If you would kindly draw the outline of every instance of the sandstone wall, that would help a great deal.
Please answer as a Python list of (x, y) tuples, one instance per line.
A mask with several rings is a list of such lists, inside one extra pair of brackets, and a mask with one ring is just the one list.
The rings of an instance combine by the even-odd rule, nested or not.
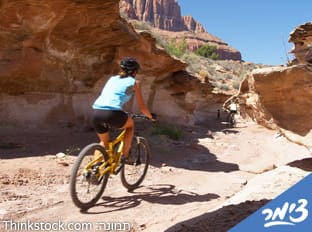
[[(36, 0), (25, 0), (21, 1), (1, 1), (0, 8), (0, 108), (0, 126), (75, 126), (82, 127), (88, 125), (90, 121), (91, 104), (97, 96), (109, 76), (116, 73), (119, 69), (119, 60), (125, 56), (136, 56), (143, 68), (138, 78), (143, 78), (144, 97), (152, 111), (158, 114), (165, 119), (185, 124), (192, 124), (199, 120), (192, 113), (198, 109), (196, 99), (188, 100), (188, 104), (183, 103), (190, 94), (199, 91), (204, 91), (207, 95), (211, 94), (210, 87), (198, 88), (193, 84), (198, 80), (183, 72), (187, 64), (172, 58), (163, 50), (156, 48), (154, 39), (146, 33), (137, 34), (127, 22), (120, 17), (118, 1), (112, 0), (99, 1), (95, 0), (84, 1), (68, 0), (47, 0), (40, 3)], [(134, 104), (133, 111), (137, 108)]]

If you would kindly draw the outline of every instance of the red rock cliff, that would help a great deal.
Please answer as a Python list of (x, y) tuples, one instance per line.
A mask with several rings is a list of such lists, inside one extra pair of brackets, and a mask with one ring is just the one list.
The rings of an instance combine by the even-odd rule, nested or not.
[[(121, 56), (133, 54), (140, 60), (145, 71), (161, 74), (183, 68), (184, 64), (173, 59), (164, 52), (153, 47), (152, 38), (146, 34), (136, 34), (128, 23), (119, 16), (118, 2), (113, 0), (99, 1), (73, 1), (61, 0), (55, 1), (49, 0), (39, 3), (35, 0), (25, 1), (4, 1), (0, 6), (0, 72), (1, 92), (17, 94), (34, 90), (73, 92), (79, 91), (79, 87), (90, 87), (103, 75), (114, 72), (118, 70), (118, 61)], [(150, 62), (155, 59), (162, 63), (162, 58), (165, 71), (161, 71), (159, 66)], [(165, 64), (169, 62), (172, 66)]]
[(184, 17), (181, 16), (181, 9), (176, 0), (121, 0), (120, 4), (122, 11), (126, 14), (128, 18), (147, 22), (151, 23), (155, 27), (163, 30), (174, 31), (184, 31), (189, 30), (195, 32), (205, 32), (204, 27), (199, 23), (194, 20), (192, 16), (188, 16)]
[[(75, 0), (47, 0), (38, 2), (37, 0), (9, 1), (0, 1), (0, 126), (17, 125), (37, 125), (41, 124), (64, 125), (81, 125), (88, 122), (92, 103), (98, 94), (108, 77), (118, 71), (120, 59), (125, 56), (136, 56), (143, 68), (138, 77), (142, 79), (143, 91), (144, 98), (151, 110), (164, 118), (183, 123), (191, 123), (195, 121), (193, 112), (202, 108), (197, 105), (198, 99), (188, 97), (197, 95), (197, 79), (190, 76), (184, 71), (186, 64), (172, 58), (164, 50), (158, 49), (155, 45), (155, 40), (147, 33), (136, 33), (128, 22), (119, 16), (119, 1), (113, 0), (100, 1), (96, 0), (81, 1)], [(212, 92), (207, 85), (205, 92)], [(132, 105), (132, 110), (137, 107)]]
[(176, 0), (121, 0), (120, 2), (121, 14), (125, 14), (127, 19), (133, 19), (147, 22), (157, 29), (157, 33), (169, 40), (172, 38), (182, 39), (186, 39), (187, 44), (189, 49), (193, 51), (206, 44), (217, 46), (217, 52), (221, 60), (227, 59), (236, 60), (241, 60), (241, 55), (239, 51), (215, 36), (212, 35), (207, 32), (204, 27), (191, 16), (182, 16), (180, 7)]

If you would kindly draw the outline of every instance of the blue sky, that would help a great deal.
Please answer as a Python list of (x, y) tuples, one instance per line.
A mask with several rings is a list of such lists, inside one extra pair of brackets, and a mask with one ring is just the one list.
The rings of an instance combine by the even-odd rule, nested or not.
[(312, 0), (177, 0), (181, 8), (181, 12), (183, 16), (192, 15), (196, 21), (200, 22), (210, 34), (213, 34), (241, 52), (243, 60), (255, 63), (273, 65), (286, 64), (288, 58), (292, 59), (293, 55), (288, 53), (294, 45), (288, 42), (290, 32), (297, 26), (312, 21)]

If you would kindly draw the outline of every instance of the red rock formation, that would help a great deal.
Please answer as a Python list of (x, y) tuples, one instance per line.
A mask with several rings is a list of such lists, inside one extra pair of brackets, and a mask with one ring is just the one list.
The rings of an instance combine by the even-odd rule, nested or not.
[(169, 41), (174, 38), (175, 39), (177, 39), (177, 41), (185, 39), (189, 50), (194, 51), (198, 49), (201, 46), (209, 44), (210, 45), (216, 46), (218, 55), (219, 55), (219, 59), (224, 60), (228, 59), (231, 60), (236, 60), (240, 61), (241, 59), (241, 53), (237, 50), (226, 43), (220, 39), (213, 35), (205, 32), (206, 33), (196, 33), (188, 31), (178, 32), (173, 32), (156, 29), (153, 30), (165, 40)]
[(125, 14), (126, 18), (144, 21), (152, 24), (156, 29), (158, 33), (169, 40), (172, 38), (182, 39), (186, 39), (188, 48), (193, 51), (206, 44), (217, 46), (217, 52), (219, 55), (219, 59), (241, 60), (241, 56), (240, 52), (220, 39), (206, 32), (205, 28), (191, 16), (182, 16), (181, 13), (180, 7), (175, 0), (121, 0), (120, 2), (121, 14)]
[(196, 22), (192, 16), (183, 16), (183, 19), (184, 23), (188, 29), (189, 30), (196, 33), (205, 33), (206, 31), (204, 27), (204, 26), (197, 22)]
[(129, 19), (135, 19), (151, 23), (155, 27), (163, 30), (174, 31), (184, 31), (188, 30), (196, 32), (205, 32), (204, 27), (194, 20), (192, 16), (182, 17), (180, 7), (175, 0), (121, 0), (120, 3), (121, 11), (125, 13)]
[(297, 63), (302, 64), (303, 64), (307, 63), (310, 58), (305, 56), (310, 56), (311, 50), (309, 54), (308, 51), (312, 49), (312, 22), (308, 22), (308, 23), (301, 25), (300, 25), (293, 30), (290, 34), (289, 42), (295, 43), (294, 44), (294, 48), (290, 51), (295, 54), (293, 55), (296, 57)]
[[(181, 123), (190, 124), (197, 121), (196, 116), (192, 113), (202, 108), (196, 104), (199, 100), (188, 96), (196, 96), (197, 91), (211, 93), (211, 86), (199, 87), (194, 85), (200, 81), (184, 72), (186, 64), (174, 59), (163, 50), (156, 47), (154, 38), (148, 33), (136, 33), (128, 22), (120, 17), (118, 1), (112, 0), (98, 1), (92, 0), (88, 1), (46, 0), (39, 3), (35, 0), (25, 0), (23, 1), (1, 1), (0, 11), (0, 127), (4, 125), (24, 126), (37, 125), (81, 125), (88, 122), (91, 109), (91, 104), (98, 94), (108, 77), (118, 71), (120, 58), (129, 55), (137, 57), (142, 67), (138, 78), (142, 78), (143, 94), (151, 110), (166, 119)], [(209, 100), (203, 98), (202, 101), (209, 105)], [(205, 91), (199, 90), (206, 87)], [(137, 109), (133, 104), (132, 109)]]
[(119, 17), (118, 4), (114, 0), (102, 1), (90, 1), (84, 2), (78, 1), (70, 2), (65, 0), (47, 1), (39, 4), (34, 0), (26, 1), (10, 1), (2, 3), (0, 10), (0, 25), (1, 29), (0, 36), (0, 60), (1, 92), (16, 94), (35, 90), (73, 92), (82, 86), (91, 87), (101, 76), (118, 70), (118, 60), (121, 56), (135, 52), (146, 71), (150, 70), (162, 73), (156, 65), (151, 65), (146, 58), (155, 56), (151, 59), (163, 60), (165, 65), (169, 63), (174, 64), (167, 67), (169, 72), (173, 68), (178, 71), (186, 65), (169, 57), (165, 52), (156, 50), (152, 44), (153, 40), (147, 34), (137, 35), (126, 21)]
[(312, 22), (294, 28), (296, 29), (290, 33), (290, 40), (295, 45), (293, 51), (299, 64), (286, 67), (276, 67), (254, 70), (245, 80), (241, 85), (240, 96), (245, 102), (246, 106), (246, 112), (259, 123), (269, 128), (277, 129), (285, 136), (289, 139), (297, 143), (305, 146), (312, 151), (312, 92), (311, 88), (312, 84), (312, 70), (309, 61), (309, 44), (312, 44)]
[(246, 79), (242, 85), (240, 97), (245, 100), (247, 113), (259, 123), (269, 128), (278, 129), (286, 136), (290, 139), (306, 146), (312, 150), (312, 101), (311, 103), (312, 95), (311, 87), (312, 85), (312, 73), (307, 70), (307, 65), (297, 65), (290, 67), (277, 67), (254, 70), (250, 76)]

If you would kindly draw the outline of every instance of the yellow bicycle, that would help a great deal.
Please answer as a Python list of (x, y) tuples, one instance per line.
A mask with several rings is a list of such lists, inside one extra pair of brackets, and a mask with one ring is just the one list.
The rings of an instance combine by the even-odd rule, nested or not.
[[(92, 143), (83, 148), (73, 166), (70, 181), (70, 194), (73, 202), (78, 208), (85, 209), (92, 207), (101, 197), (104, 191), (108, 181), (109, 175), (113, 174), (116, 175), (120, 172), (121, 181), (124, 187), (130, 190), (137, 188), (144, 180), (149, 165), (150, 155), (150, 149), (147, 141), (145, 138), (138, 136), (134, 136), (134, 137), (129, 155), (125, 163), (121, 163), (121, 156), (123, 151), (125, 130), (123, 130), (113, 140), (109, 142), (109, 146), (107, 150), (98, 143)], [(132, 118), (141, 118), (150, 120), (146, 116), (131, 114)]]

